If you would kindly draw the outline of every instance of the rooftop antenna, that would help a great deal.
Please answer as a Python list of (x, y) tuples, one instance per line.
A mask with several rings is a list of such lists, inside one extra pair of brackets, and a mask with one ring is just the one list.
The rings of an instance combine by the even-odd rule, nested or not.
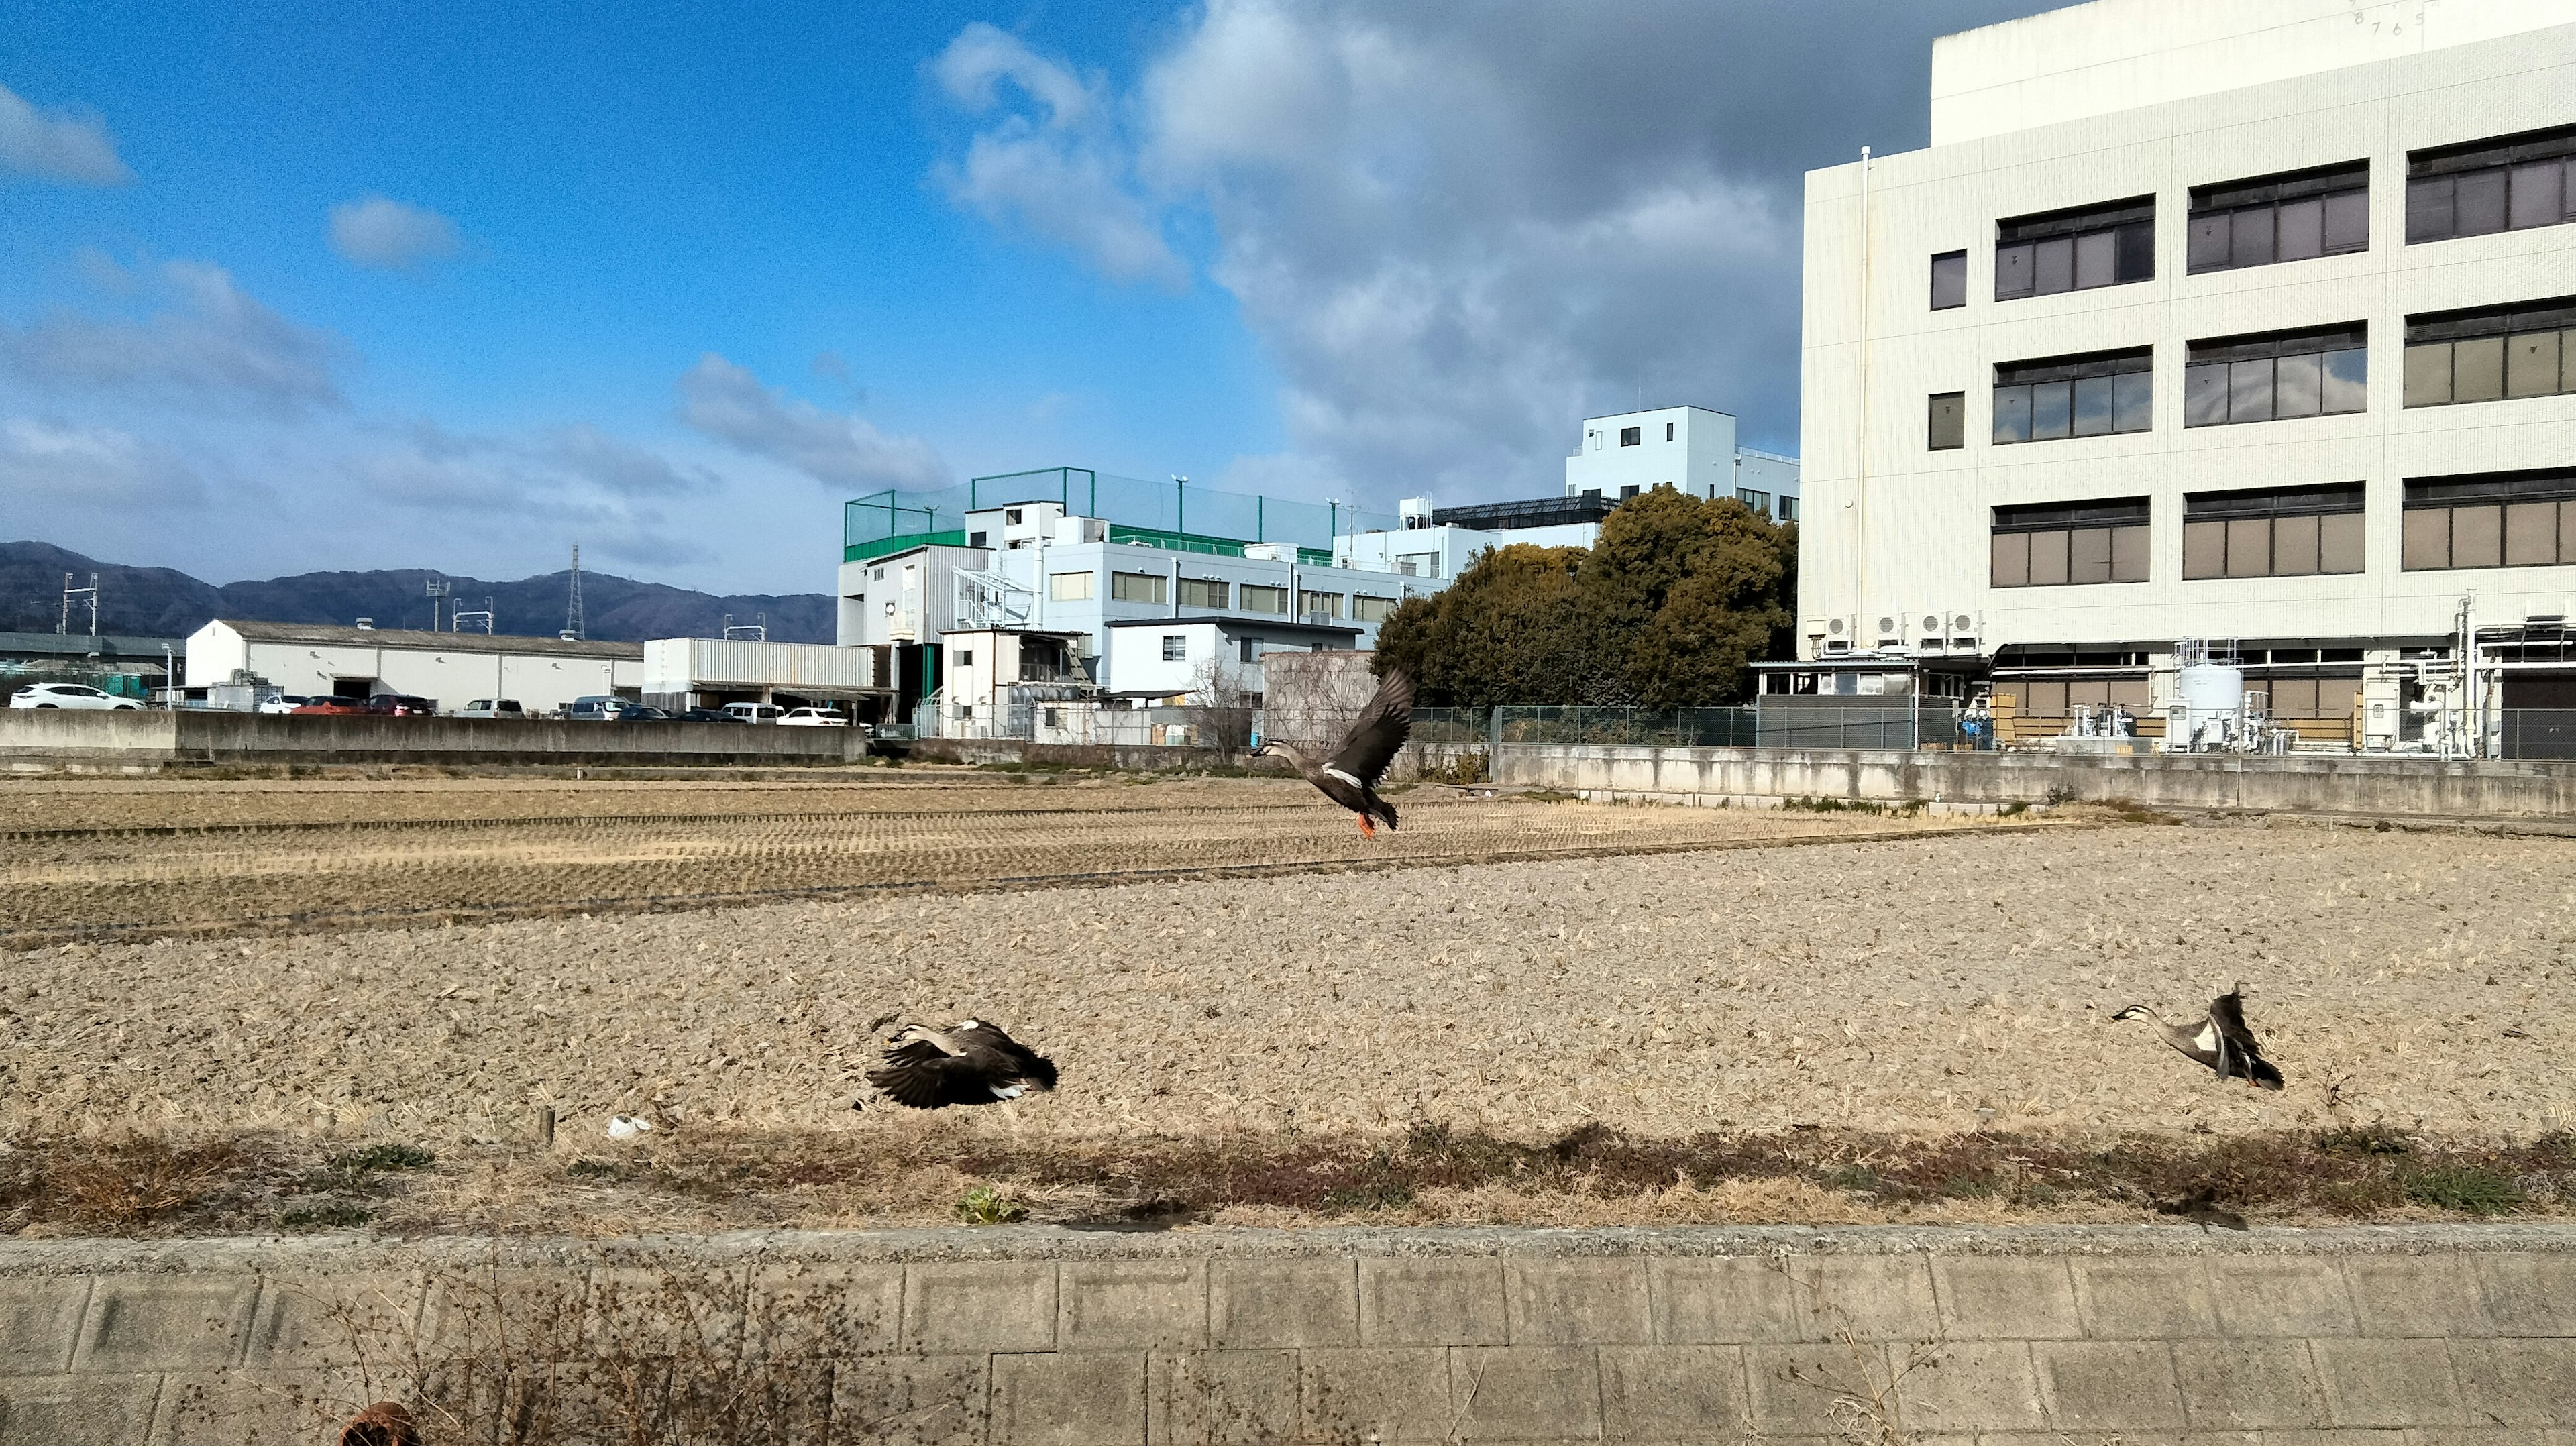
[(479, 623), (488, 637), (493, 634), (493, 599), (488, 595), (481, 610), (451, 610), (449, 617), (450, 630), (460, 632), (470, 625)]
[(567, 617), (561, 636), (564, 641), (583, 640), (586, 631), (581, 593), (581, 580), (579, 568), (579, 550), (577, 542), (572, 548)]
[(753, 625), (735, 625), (732, 614), (724, 614), (722, 634), (725, 641), (744, 640), (759, 642), (766, 642), (766, 613), (762, 612), (755, 615), (757, 620)]
[(442, 600), (452, 594), (452, 584), (434, 575), (425, 585), (431, 608), (430, 631), (435, 632), (439, 631), (440, 612)]

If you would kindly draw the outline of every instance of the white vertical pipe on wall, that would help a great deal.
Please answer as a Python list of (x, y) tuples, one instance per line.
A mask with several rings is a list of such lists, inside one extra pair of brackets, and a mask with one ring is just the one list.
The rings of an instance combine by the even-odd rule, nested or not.
[(1854, 529), (1854, 602), (1852, 649), (1858, 651), (1867, 604), (1865, 595), (1867, 451), (1869, 440), (1869, 366), (1871, 331), (1870, 286), (1871, 239), (1869, 218), (1871, 147), (1861, 147), (1859, 166), (1859, 234), (1858, 245), (1859, 345), (1857, 365), (1857, 451), (1853, 489)]

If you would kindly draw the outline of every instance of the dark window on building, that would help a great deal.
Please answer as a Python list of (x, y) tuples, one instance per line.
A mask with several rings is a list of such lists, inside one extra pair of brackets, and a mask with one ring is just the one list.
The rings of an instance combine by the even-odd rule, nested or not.
[(1256, 640), (1249, 638), (1239, 639), (1239, 663), (1250, 664), (1256, 662)]
[(1636, 485), (1627, 485), (1620, 489), (1620, 497), (1622, 501), (1636, 497), (1641, 489)]
[(1185, 661), (1187, 657), (1187, 635), (1173, 634), (1161, 635), (1161, 656), (1163, 661)]
[(1642, 440), (1642, 427), (1625, 427), (1620, 430), (1620, 443), (1622, 447), (1640, 445)]
[(2555, 470), (2407, 480), (2404, 487), (2400, 567), (2407, 571), (2576, 564), (2576, 470)]
[(1734, 498), (1753, 512), (1768, 517), (1771, 511), (1772, 494), (1760, 490), (1739, 488), (1734, 491)]
[(2365, 489), (2361, 482), (2306, 489), (2260, 489), (2186, 494), (2184, 511), (2182, 576), (2185, 580), (2362, 573), (2365, 569)]
[(1995, 369), (1993, 442), (2003, 444), (2149, 430), (2151, 419), (2152, 348), (1999, 364)]
[(2196, 427), (2364, 411), (2366, 404), (2366, 326), (2361, 322), (2346, 326), (2195, 341), (2189, 344), (2186, 364), (2185, 426)]
[(1229, 584), (1225, 580), (1192, 578), (1180, 579), (1179, 590), (1179, 601), (1182, 606), (1213, 609), (1223, 609), (1228, 607)]
[(1930, 290), (1930, 309), (1948, 309), (1962, 307), (1965, 303), (1967, 265), (1965, 251), (1953, 251), (1934, 255), (1931, 259)]
[(1148, 574), (1116, 572), (1112, 575), (1111, 598), (1116, 601), (1161, 605), (1167, 601), (1167, 578), (1161, 574)]
[(2098, 205), (2008, 219), (1998, 222), (1994, 295), (1999, 300), (2150, 280), (2153, 276), (2154, 197), (2143, 196)]
[(1929, 399), (1928, 445), (1929, 450), (1957, 449), (1964, 446), (1964, 392), (1932, 394)]
[(1797, 521), (1797, 497), (1786, 495), (1776, 497), (1775, 503), (1779, 522), (1788, 523)]
[(2576, 393), (2576, 296), (2407, 318), (2403, 405), (2413, 407)]
[(2367, 250), (2368, 240), (2368, 162), (2359, 161), (2337, 166), (2195, 188), (2191, 191), (2186, 270), (2192, 273), (2239, 268)]
[(2408, 161), (2407, 241), (2412, 244), (2576, 221), (2576, 125), (2411, 152)]
[(1668, 421), (1665, 426), (1665, 441), (1670, 442), (1676, 440), (1676, 423)]
[(1006, 525), (1020, 525), (1023, 521), (1023, 510), (1018, 508), (1006, 509)]
[(1997, 588), (2147, 581), (2150, 501), (2140, 497), (1994, 508), (1989, 582)]
[(971, 668), (974, 663), (975, 652), (969, 648), (958, 651), (956, 666), (962, 668)]
[(975, 531), (969, 534), (968, 546), (980, 549), (988, 546), (988, 533), (984, 531)]

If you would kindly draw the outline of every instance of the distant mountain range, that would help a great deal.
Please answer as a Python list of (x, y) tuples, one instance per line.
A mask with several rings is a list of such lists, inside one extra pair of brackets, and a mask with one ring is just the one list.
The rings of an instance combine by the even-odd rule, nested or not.
[[(82, 586), (97, 572), (100, 586), (99, 630), (107, 634), (183, 638), (215, 617), (346, 626), (365, 616), (381, 628), (426, 628), (431, 620), (426, 583), (441, 578), (454, 586), (447, 604), (478, 611), (489, 597), (499, 633), (553, 637), (565, 622), (569, 575), (565, 570), (515, 581), (495, 582), (412, 569), (315, 573), (214, 586), (176, 570), (107, 564), (47, 543), (0, 543), (0, 630), (52, 632), (58, 622), (63, 573), (72, 573)], [(615, 641), (718, 636), (728, 613), (737, 626), (753, 624), (764, 613), (771, 641), (835, 642), (837, 615), (834, 598), (821, 594), (719, 596), (585, 570), (582, 579), (587, 637)], [(74, 629), (87, 631), (86, 603), (75, 608)]]

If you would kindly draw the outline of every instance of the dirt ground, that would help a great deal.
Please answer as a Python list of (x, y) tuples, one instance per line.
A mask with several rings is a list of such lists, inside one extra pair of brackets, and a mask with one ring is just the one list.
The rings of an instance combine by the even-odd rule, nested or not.
[[(576, 790), (566, 798), (628, 820), (600, 827), (518, 823), (144, 836), (12, 834), (3, 875), (16, 923), (105, 899), (93, 918), (128, 922), (175, 899), (255, 911), (305, 897), (540, 894), (576, 871), (669, 888), (668, 859), (706, 856), (741, 878), (974, 878), (1169, 863), (1320, 860), (1317, 871), (1059, 888), (890, 893), (652, 914), (607, 912), (456, 925), (52, 945), (0, 956), (0, 1137), (23, 1144), (75, 1136), (402, 1142), (491, 1165), (480, 1192), (505, 1175), (563, 1181), (561, 1161), (688, 1147), (756, 1153), (762, 1137), (918, 1160), (1253, 1141), (1256, 1153), (1456, 1132), (1535, 1142), (1591, 1127), (1640, 1143), (1827, 1131), (1897, 1139), (2190, 1140), (2397, 1129), (2430, 1140), (2509, 1142), (2576, 1130), (2576, 843), (2256, 822), (1931, 825), (1894, 819), (1408, 795), (1407, 826), (1387, 850), (1420, 849), (1421, 867), (1353, 872), (1348, 820), (1276, 782), (997, 784), (977, 778), (951, 788), (730, 794), (766, 818), (647, 823), (728, 812), (696, 794)], [(1062, 1067), (1058, 1092), (971, 1113), (851, 1108), (889, 1020), (998, 1019)], [(2237, 980), (2285, 1091), (2220, 1085), (2115, 1010), (2137, 1001), (2181, 1019)], [(347, 822), (436, 806), (453, 818), (568, 817), (565, 798), (538, 789), (323, 791)], [(1515, 846), (1611, 850), (1692, 841), (1733, 849), (1438, 864), (1443, 850), (1489, 859)], [(964, 1177), (948, 1167), (920, 1189), (877, 1179), (867, 1206), (901, 1218)], [(642, 1145), (611, 1145), (608, 1118), (623, 1111), (659, 1122)], [(539, 1107), (560, 1119), (555, 1153), (520, 1159)], [(275, 809), (275, 792), (246, 788), (194, 811)]]
[(1166, 781), (910, 769), (872, 781), (732, 785), (457, 779), (360, 782), (115, 783), (82, 781), (0, 784), (0, 947), (174, 933), (291, 931), (611, 909), (697, 907), (717, 902), (994, 883), (1028, 886), (1193, 872), (1542, 857), (1960, 827), (1956, 821), (1777, 812), (1561, 807), (1424, 786), (1399, 795), (1405, 827), (1371, 841), (1299, 780), (1258, 778)]

